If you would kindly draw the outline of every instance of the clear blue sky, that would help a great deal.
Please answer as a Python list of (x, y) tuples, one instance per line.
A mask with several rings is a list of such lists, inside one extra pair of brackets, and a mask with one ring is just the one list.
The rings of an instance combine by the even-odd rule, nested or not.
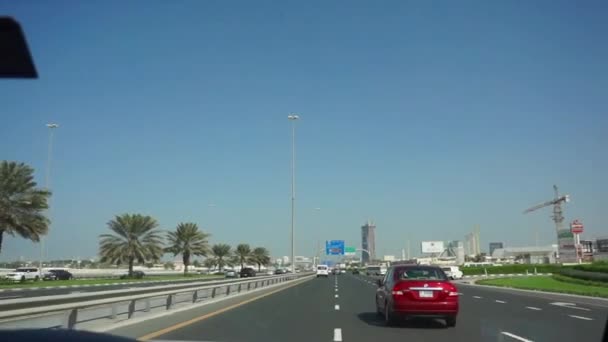
[[(290, 132), (287, 113), (300, 112), (297, 133), (297, 254), (312, 255), (318, 240), (345, 239), (349, 245), (360, 245), (360, 227), (367, 218), (377, 221), (377, 253), (398, 255), (409, 238), (416, 253), (420, 240), (458, 240), (479, 223), (483, 250), (491, 240), (513, 246), (533, 245), (534, 230), (539, 228), (543, 245), (556, 241), (549, 208), (524, 216), (523, 209), (551, 197), (554, 182), (573, 198), (566, 208), (566, 220), (581, 219), (586, 225), (585, 237), (607, 235), (608, 112), (608, 4), (604, 1), (467, 1), (463, 2), (393, 1), (288, 1), (114, 1), (68, 2), (2, 1), (0, 13), (13, 15), (22, 23), (40, 74), (40, 80), (1, 80), (0, 158), (28, 163), (35, 167), (38, 181), (43, 186), (47, 144), (46, 122), (58, 122), (52, 170), (52, 227), (48, 241), (48, 257), (91, 257), (97, 254), (98, 235), (106, 231), (106, 222), (119, 213), (142, 213), (154, 216), (165, 230), (182, 221), (194, 221), (212, 234), (212, 241), (268, 246), (274, 256), (289, 255), (290, 197)], [(39, 247), (27, 240), (7, 238), (0, 259), (37, 258)]]

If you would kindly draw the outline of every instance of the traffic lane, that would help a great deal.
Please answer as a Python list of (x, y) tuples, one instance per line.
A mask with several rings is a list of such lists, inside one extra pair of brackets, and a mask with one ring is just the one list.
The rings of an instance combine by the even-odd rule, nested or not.
[[(76, 283), (73, 285), (67, 285), (48, 289), (44, 288), (25, 288), (17, 290), (5, 290), (0, 293), (0, 300), (39, 297), (44, 296), (65, 295), (74, 293), (95, 292), (149, 287), (165, 285), (178, 285), (182, 284), (186, 285), (190, 283), (211, 281), (216, 280), (229, 280), (231, 279), (219, 278), (212, 279), (204, 279), (180, 281), (155, 282), (151, 282), (116, 284), (87, 284), (79, 285)], [(48, 285), (51, 286), (52, 282)]]
[[(480, 286), (464, 286), (458, 288), (468, 302), (473, 300), (472, 305), (477, 307), (481, 310), (490, 307), (494, 310), (502, 310), (517, 317), (516, 326), (519, 331), (535, 340), (568, 340), (580, 338), (580, 331), (585, 331), (585, 339), (591, 341), (599, 341), (603, 337), (606, 321), (608, 317), (608, 311), (601, 306), (597, 306), (570, 302), (570, 298), (562, 297), (560, 301), (555, 301), (555, 298), (532, 297), (528, 295), (523, 295), (519, 292), (496, 291), (492, 288), (484, 288)], [(539, 329), (539, 324), (545, 324), (553, 329)], [(507, 320), (504, 325), (513, 327), (512, 320)]]
[(180, 328), (162, 335), (154, 337), (154, 340), (193, 341), (272, 341), (277, 340), (294, 342), (331, 341), (333, 332), (332, 320), (334, 320), (334, 306), (330, 307), (331, 300), (334, 296), (334, 282), (331, 278), (318, 278), (310, 280), (260, 299), (232, 309)]
[[(580, 338), (580, 332), (585, 330), (585, 339), (590, 341), (601, 340), (603, 333), (605, 321), (605, 312), (597, 311), (597, 319), (570, 312), (577, 309), (573, 309), (557, 306), (547, 306), (536, 307), (534, 303), (526, 301), (529, 297), (505, 296), (501, 293), (493, 293), (495, 296), (477, 292), (473, 289), (456, 285), (462, 294), (459, 299), (460, 303), (460, 309), (456, 327), (443, 330), (448, 331), (449, 335), (471, 341), (495, 341), (506, 336), (510, 338), (514, 336), (535, 341), (560, 341)], [(425, 340), (449, 336), (442, 336), (441, 332), (430, 332), (435, 329), (441, 329), (441, 322), (426, 320), (419, 323), (412, 322), (406, 323), (405, 328), (429, 328), (423, 332), (417, 333), (415, 337)], [(367, 318), (371, 325), (384, 326), (382, 319), (374, 315), (376, 305), (372, 303), (373, 307), (368, 309)], [(373, 289), (369, 291), (375, 291), (370, 278), (364, 278), (360, 281)], [(356, 335), (365, 335), (366, 331), (357, 331)], [(399, 336), (392, 334), (393, 339)]]

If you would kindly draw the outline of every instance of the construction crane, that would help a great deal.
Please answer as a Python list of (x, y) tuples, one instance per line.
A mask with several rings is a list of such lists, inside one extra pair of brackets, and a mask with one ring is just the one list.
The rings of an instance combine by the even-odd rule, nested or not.
[(564, 218), (562, 214), (563, 212), (561, 204), (569, 202), (569, 195), (564, 195), (560, 196), (559, 194), (557, 185), (553, 185), (555, 195), (554, 199), (548, 201), (534, 206), (525, 210), (523, 213), (526, 214), (530, 212), (535, 211), (544, 207), (553, 206), (553, 214), (552, 218), (555, 224), (556, 235), (559, 235), (559, 231), (563, 229), (563, 224)]

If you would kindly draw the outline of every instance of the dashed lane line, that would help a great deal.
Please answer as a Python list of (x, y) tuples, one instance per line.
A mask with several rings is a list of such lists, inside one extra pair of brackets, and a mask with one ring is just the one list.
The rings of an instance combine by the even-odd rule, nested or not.
[(335, 298), (339, 298), (339, 295), (337, 294), (335, 294)]
[(335, 310), (340, 310), (340, 305), (336, 304), (334, 307)]
[(527, 309), (538, 311), (542, 310), (541, 308), (526, 306)]
[(533, 341), (523, 337), (507, 332), (504, 331), (500, 333), (506, 336), (510, 337), (519, 341), (526, 342), (533, 342)]
[(499, 300), (495, 300), (496, 303), (507, 303), (505, 301)]
[(335, 328), (334, 331), (334, 336), (333, 341), (336, 342), (341, 342), (342, 340), (342, 332), (340, 328)]
[(584, 316), (571, 315), (567, 315), (570, 317), (582, 320), (586, 320), (590, 321), (594, 319), (593, 318), (583, 317)]
[(473, 296), (473, 298), (477, 299), (481, 299), (484, 297), (477, 296)]

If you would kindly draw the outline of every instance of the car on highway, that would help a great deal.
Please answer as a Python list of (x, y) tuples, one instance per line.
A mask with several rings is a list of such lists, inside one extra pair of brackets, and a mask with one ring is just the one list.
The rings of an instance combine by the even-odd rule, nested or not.
[(237, 278), (238, 276), (237, 272), (234, 270), (225, 270), (224, 274), (225, 276), (225, 278)]
[(240, 274), (240, 276), (241, 278), (254, 277), (256, 276), (256, 272), (253, 268), (248, 267), (241, 269)]
[(442, 269), (448, 278), (453, 280), (462, 279), (463, 277), (463, 273), (459, 268), (458, 266), (443, 266)]
[(340, 269), (338, 268), (332, 268), (331, 273), (333, 275), (339, 275), (340, 273)]
[(352, 271), (353, 276), (354, 275), (356, 275), (360, 274), (359, 270), (358, 268), (354, 268)]
[(316, 271), (316, 277), (328, 277), (329, 273), (329, 267), (326, 265), (318, 265)]
[(371, 265), (366, 267), (366, 274), (369, 276), (383, 276), (386, 274), (387, 270), (388, 269), (384, 266), (378, 265)]
[(289, 272), (285, 269), (278, 268), (280, 269), (276, 269), (274, 273), (275, 275), (279, 275), (288, 273)]
[(38, 268), (23, 267), (22, 268), (18, 268), (14, 271), (10, 273), (6, 274), (5, 278), (12, 281), (23, 282), (30, 280), (36, 281), (40, 280), (40, 276)]
[(51, 269), (44, 273), (43, 278), (43, 280), (69, 280), (73, 279), (73, 274), (68, 271), (59, 269)]
[(457, 288), (448, 278), (440, 267), (436, 266), (410, 265), (397, 265), (389, 268), (384, 278), (378, 280), (378, 288), (375, 295), (376, 309), (377, 313), (384, 318), (386, 325), (394, 325), (402, 318), (420, 317), (439, 318), (445, 319), (447, 327), (455, 327), (459, 308), (459, 296)]

